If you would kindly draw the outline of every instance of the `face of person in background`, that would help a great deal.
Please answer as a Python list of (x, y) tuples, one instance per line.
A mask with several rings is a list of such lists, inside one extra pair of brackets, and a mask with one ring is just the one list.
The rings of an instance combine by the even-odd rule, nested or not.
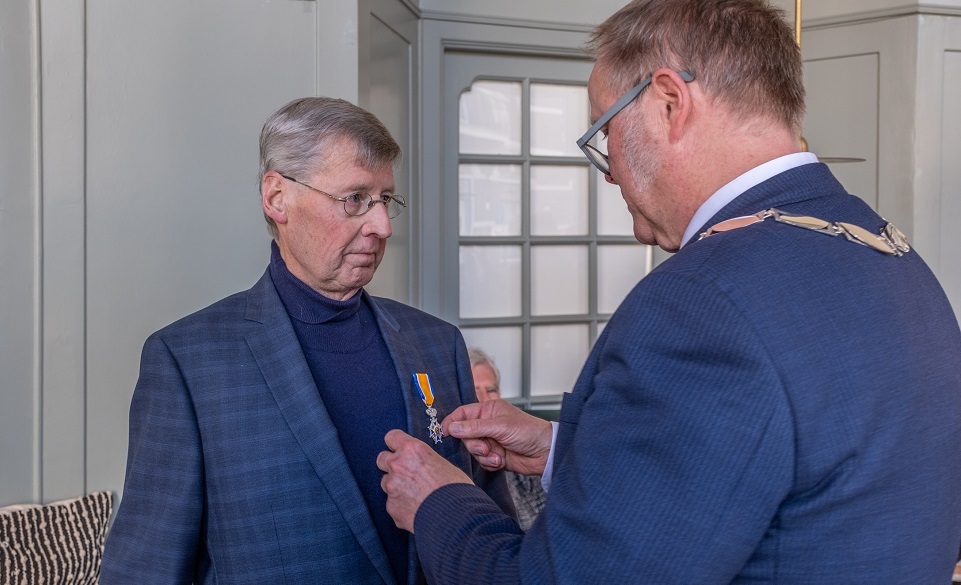
[(500, 398), (500, 391), (496, 376), (492, 368), (486, 363), (477, 364), (472, 367), (472, 372), (474, 380), (474, 387), (477, 398), (479, 402), (496, 399)]

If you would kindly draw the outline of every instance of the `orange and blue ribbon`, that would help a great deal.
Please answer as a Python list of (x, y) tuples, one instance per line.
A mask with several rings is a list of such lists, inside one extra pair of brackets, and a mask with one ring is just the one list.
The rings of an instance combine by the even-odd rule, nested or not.
[(435, 443), (442, 443), (443, 431), (441, 426), (437, 419), (437, 410), (433, 407), (434, 401), (434, 395), (428, 374), (424, 373), (413, 373), (414, 385), (421, 399), (427, 408), (426, 413), (430, 420), (429, 427), (430, 433), (430, 437)]

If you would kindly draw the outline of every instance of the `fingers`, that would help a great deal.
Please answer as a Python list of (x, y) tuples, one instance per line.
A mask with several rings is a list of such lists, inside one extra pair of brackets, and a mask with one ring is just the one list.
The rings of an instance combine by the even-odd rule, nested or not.
[(484, 403), (473, 403), (459, 406), (442, 421), (442, 425), (445, 430), (445, 433), (449, 422), (456, 421), (460, 421), (480, 418), (482, 409)]
[(468, 439), (463, 441), (463, 444), (480, 465), (489, 471), (499, 470), (505, 465), (504, 449), (498, 443), (484, 439)]
[(482, 402), (463, 405), (457, 408), (442, 421), (442, 426), (446, 429), (449, 423), (464, 421), (479, 420), (487, 420), (499, 417), (505, 414), (509, 414), (513, 411), (520, 411), (515, 407), (501, 398)]
[[(385, 473), (389, 472), (388, 459), (392, 453), (388, 451), (383, 451), (378, 454), (376, 460), (376, 464), (378, 468)], [(383, 487), (383, 480), (382, 485)]]
[[(399, 430), (394, 429), (388, 432), (383, 439), (389, 450), (380, 452), (376, 459), (376, 465), (384, 474), (380, 482), (380, 487), (387, 495), (386, 510), (393, 519), (396, 527), (413, 532), (413, 516), (425, 496), (419, 495), (416, 474), (411, 469), (412, 462), (420, 460), (419, 447), (429, 448), (420, 441)], [(415, 469), (420, 464), (414, 464)]]
[(522, 411), (505, 400), (499, 399), (461, 406), (444, 419), (442, 426), (445, 434), (463, 439), (469, 439), (487, 437), (500, 438), (510, 433), (511, 429), (518, 424), (518, 416), (522, 419), (526, 416)]
[(392, 451), (396, 451), (410, 440), (416, 440), (404, 432), (398, 429), (389, 430), (385, 437), (385, 445)]
[(473, 456), (478, 457), (486, 456), (491, 452), (492, 448), (491, 444), (486, 439), (466, 439), (461, 442)]
[(396, 452), (401, 446), (407, 442), (406, 439), (413, 439), (402, 431), (395, 429), (388, 432), (385, 436), (385, 443), (389, 450), (380, 452), (376, 459), (376, 464), (379, 469), (385, 473), (390, 471), (390, 463), (396, 456)]
[(418, 509), (426, 497), (436, 489), (450, 483), (472, 483), (470, 478), (462, 471), (447, 461), (424, 442), (410, 436), (400, 430), (392, 430), (385, 435), (385, 443), (390, 450), (379, 453), (376, 460), (377, 467), (385, 473), (380, 482), (381, 489), (387, 494), (387, 511), (393, 518), (397, 527), (413, 532), (413, 519)]
[(481, 467), (488, 471), (498, 471), (505, 468), (505, 464), (503, 459), (500, 455), (495, 454), (485, 457), (475, 457), (475, 459)]
[[(380, 482), (381, 489), (387, 494), (386, 510), (398, 528), (413, 532), (413, 518), (417, 508), (411, 511), (407, 487), (403, 479), (398, 477), (391, 473), (385, 473)], [(384, 455), (396, 457), (394, 453), (382, 452), (378, 458), (378, 466), (385, 470), (381, 465), (381, 460)]]

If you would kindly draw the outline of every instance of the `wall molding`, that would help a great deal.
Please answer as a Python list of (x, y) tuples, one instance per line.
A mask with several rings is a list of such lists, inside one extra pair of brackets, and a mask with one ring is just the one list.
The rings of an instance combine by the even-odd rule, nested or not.
[[(949, 16), (961, 16), (961, 6), (952, 6), (934, 2), (911, 2), (891, 7), (876, 9), (856, 10), (848, 13), (804, 19), (803, 26), (810, 29), (854, 24), (914, 15)], [(429, 20), (470, 24), (490, 25), (507, 27), (585, 33), (593, 31), (594, 25), (581, 25), (562, 22), (503, 17), (496, 17), (421, 9), (413, 5), (411, 0), (399, 0), (405, 4), (422, 20)]]
[(417, 18), (422, 18), (422, 11), (418, 5), (412, 0), (397, 0), (406, 6)]
[(487, 42), (470, 40), (450, 39), (442, 39), (442, 45), (445, 53), (450, 51), (461, 52), (474, 52), (497, 55), (516, 55), (550, 57), (576, 58), (589, 61), (593, 58), (585, 50), (574, 48), (540, 45), (519, 44), (499, 42)]
[(419, 10), (419, 15), (422, 20), (429, 20), (470, 24), (490, 25), (506, 27), (584, 33), (589, 32), (595, 28), (591, 25), (578, 25), (567, 23), (516, 18), (492, 17), (469, 14), (450, 13), (438, 11), (429, 11)]
[(846, 14), (806, 19), (802, 23), (802, 30), (814, 30), (833, 27), (869, 23), (888, 19), (919, 15), (932, 16), (938, 16), (961, 17), (961, 7), (954, 7), (928, 3), (917, 4), (913, 3), (900, 6), (873, 10), (866, 10), (853, 12)]
[(39, 25), (41, 73), (39, 85), (40, 102), (41, 258), (40, 322), (42, 334), (41, 374), (42, 432), (41, 490), (43, 502), (72, 497), (86, 490), (87, 320), (87, 233), (86, 228), (87, 136), (86, 3), (82, 0), (41, 0)]

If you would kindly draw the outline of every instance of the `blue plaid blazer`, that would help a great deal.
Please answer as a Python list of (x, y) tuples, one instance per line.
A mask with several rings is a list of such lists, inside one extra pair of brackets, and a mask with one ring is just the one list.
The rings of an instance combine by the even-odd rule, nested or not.
[[(150, 336), (143, 349), (140, 376), (131, 403), (129, 453), (123, 498), (106, 543), (100, 583), (223, 583), (237, 584), (316, 583), (393, 584), (395, 580), (370, 515), (316, 387), (290, 321), (267, 273), (254, 286), (174, 323)], [(476, 400), (464, 341), (456, 327), (403, 304), (386, 299), (369, 297), (398, 375), (408, 410), (406, 432), (425, 440), (428, 420), (412, 387), (412, 372), (430, 373), (440, 419), (460, 404)], [(449, 438), (432, 447), (466, 473), (508, 509), (512, 509), (504, 478), (481, 471), (459, 442)], [(408, 584), (423, 580), (411, 538)]]

